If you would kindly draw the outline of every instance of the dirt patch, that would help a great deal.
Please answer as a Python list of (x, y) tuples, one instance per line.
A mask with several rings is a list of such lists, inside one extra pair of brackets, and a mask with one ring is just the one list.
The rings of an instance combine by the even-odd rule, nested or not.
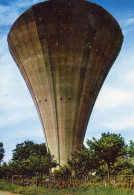
[(14, 194), (10, 192), (2, 191), (0, 191), (0, 195), (20, 195), (18, 194)]

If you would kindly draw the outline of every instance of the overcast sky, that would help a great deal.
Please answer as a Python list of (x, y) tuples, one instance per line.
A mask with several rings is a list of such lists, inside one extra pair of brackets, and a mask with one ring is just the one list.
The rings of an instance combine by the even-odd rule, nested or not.
[[(121, 52), (109, 73), (102, 88), (97, 100), (90, 119), (85, 138), (85, 141), (93, 137), (99, 138), (102, 132), (111, 132), (120, 133), (128, 143), (130, 139), (134, 139), (134, 0), (93, 0), (90, 1), (100, 5), (113, 15), (121, 26), (124, 36), (124, 41)], [(6, 151), (4, 160), (7, 161), (11, 159), (12, 151), (15, 147), (17, 143), (20, 143), (26, 140), (32, 140), (38, 143), (45, 142), (44, 136), (40, 122), (31, 97), (24, 81), (18, 69), (9, 52), (7, 42), (7, 35), (12, 25), (19, 15), (33, 5), (42, 1), (34, 0), (0, 0), (0, 142), (3, 142)]]

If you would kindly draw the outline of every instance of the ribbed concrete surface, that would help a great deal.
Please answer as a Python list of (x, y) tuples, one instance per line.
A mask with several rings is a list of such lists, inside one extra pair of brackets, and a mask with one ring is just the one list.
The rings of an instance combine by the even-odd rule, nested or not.
[(84, 137), (88, 121), (97, 96), (107, 74), (118, 54), (121, 46), (123, 37), (119, 26), (115, 19), (107, 12), (102, 8), (92, 3), (80, 0), (64, 1), (50, 1), (40, 3), (23, 13), (17, 20), (12, 27), (8, 36), (9, 49), (19, 68), (26, 82), (32, 96), (42, 123), (48, 146), (51, 152), (56, 158), (61, 165), (65, 164), (73, 151), (77, 146), (83, 142)]

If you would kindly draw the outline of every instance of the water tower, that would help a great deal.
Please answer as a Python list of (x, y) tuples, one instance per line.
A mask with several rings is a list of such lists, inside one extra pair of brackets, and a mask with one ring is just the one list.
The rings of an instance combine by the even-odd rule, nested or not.
[(93, 3), (82, 0), (52, 0), (34, 5), (20, 16), (13, 25), (8, 36), (9, 49), (27, 85), (33, 99), (41, 121), (46, 138), (47, 146), (60, 164), (61, 165), (66, 165), (67, 159), (71, 157), (71, 153), (76, 149), (79, 144), (82, 144), (90, 115), (95, 102), (101, 87), (105, 79), (121, 48), (123, 37), (121, 30), (116, 20), (105, 10), (101, 7)]

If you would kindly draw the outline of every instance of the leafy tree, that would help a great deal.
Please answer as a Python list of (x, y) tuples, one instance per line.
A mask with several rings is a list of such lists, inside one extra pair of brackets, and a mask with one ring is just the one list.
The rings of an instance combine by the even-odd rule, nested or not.
[(134, 143), (131, 139), (128, 147), (128, 154), (129, 158), (130, 158), (134, 157)]
[(96, 170), (96, 175), (99, 175), (101, 178), (102, 182), (105, 180), (106, 183), (106, 175), (108, 170), (106, 164), (107, 163), (103, 163), (101, 164), (100, 165)]
[(39, 179), (41, 182), (41, 186), (42, 184), (42, 180), (43, 174), (49, 175), (51, 169), (57, 167), (58, 164), (57, 163), (54, 159), (54, 157), (50, 155), (49, 151), (48, 154), (45, 156), (39, 155), (41, 154), (34, 153), (31, 155), (30, 156), (28, 159), (30, 162), (30, 170), (32, 170), (32, 172), (39, 175)]
[(94, 150), (95, 155), (99, 157), (98, 158), (106, 163), (108, 171), (108, 175), (107, 173), (108, 178), (108, 182), (110, 185), (110, 172), (111, 166), (113, 166), (119, 156), (120, 157), (126, 155), (126, 146), (123, 137), (122, 138), (120, 134), (111, 133), (113, 134), (107, 133), (103, 133), (101, 136), (101, 138), (97, 140), (98, 139), (93, 138), (93, 140), (88, 140), (87, 143), (89, 147), (93, 152)]
[(66, 164), (65, 166), (61, 166), (59, 169), (55, 169), (53, 174), (54, 174), (55, 179), (59, 179), (66, 180), (70, 177), (69, 176), (73, 175), (72, 174), (71, 170)]
[(31, 154), (35, 153), (43, 156), (47, 155), (47, 149), (45, 144), (44, 143), (40, 144), (37, 144), (31, 141), (26, 141), (24, 142), (16, 145), (16, 149), (13, 150), (13, 155), (12, 160), (16, 161), (26, 159), (28, 159)]
[[(31, 141), (25, 141), (24, 143), (18, 144), (16, 145), (16, 149), (13, 150), (13, 156), (12, 161), (10, 167), (11, 165), (12, 170), (14, 170), (16, 175), (21, 174), (23, 177), (23, 181), (25, 176), (27, 177), (32, 176), (39, 175), (39, 181), (40, 179), (42, 184), (42, 178), (43, 174), (49, 174), (51, 168), (53, 168), (57, 166), (57, 162), (55, 161), (53, 155), (52, 157), (49, 151), (48, 152), (45, 144), (37, 144)], [(16, 166), (16, 170), (14, 169)]]
[(119, 158), (114, 164), (112, 168), (111, 173), (116, 176), (117, 174), (128, 175), (132, 175), (133, 174), (134, 166), (132, 162), (130, 162), (132, 161), (126, 158)]
[(1, 165), (1, 174), (2, 178), (7, 179), (8, 179), (8, 178), (10, 175), (9, 165), (5, 162)]
[(83, 145), (84, 146), (79, 146), (76, 151), (75, 150), (73, 154), (72, 152), (72, 155), (71, 160), (68, 161), (68, 163), (72, 169), (75, 173), (75, 176), (79, 178), (82, 178), (83, 176), (87, 176), (89, 173), (90, 172), (94, 170), (94, 168), (95, 168), (100, 164), (95, 162), (97, 162), (97, 159), (92, 151), (91, 151)]
[(0, 164), (3, 159), (5, 151), (3, 147), (3, 143), (1, 141), (0, 144)]

